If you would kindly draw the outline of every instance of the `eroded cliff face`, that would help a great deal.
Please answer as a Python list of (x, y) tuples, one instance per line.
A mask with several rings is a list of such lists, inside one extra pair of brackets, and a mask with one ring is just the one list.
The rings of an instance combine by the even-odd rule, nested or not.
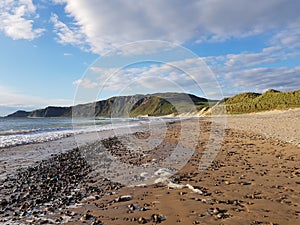
[(32, 111), (29, 115), (29, 117), (65, 117), (69, 115), (70, 115), (71, 109), (71, 107), (58, 107), (50, 106), (44, 109), (41, 109)]

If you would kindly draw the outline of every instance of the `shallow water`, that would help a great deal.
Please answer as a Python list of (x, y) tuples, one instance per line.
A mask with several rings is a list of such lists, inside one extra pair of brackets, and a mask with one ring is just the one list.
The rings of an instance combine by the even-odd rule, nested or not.
[(99, 119), (79, 118), (75, 119), (69, 118), (0, 118), (0, 148), (5, 148), (14, 146), (27, 144), (34, 143), (38, 143), (56, 140), (62, 138), (70, 136), (74, 134), (78, 134), (104, 130), (114, 129), (122, 127), (133, 126), (138, 124), (140, 120), (134, 119), (109, 119)]
[(30, 118), (24, 119), (0, 119), (2, 133), (0, 133), (0, 180), (4, 179), (7, 175), (15, 173), (18, 168), (30, 166), (35, 162), (48, 158), (52, 155), (58, 154), (86, 144), (117, 135), (122, 135), (147, 130), (151, 127), (157, 128), (159, 124), (163, 124), (174, 119), (169, 118), (165, 119), (158, 118), (144, 119), (103, 119), (94, 121), (90, 119), (79, 119), (73, 123), (71, 119), (61, 118), (40, 118), (36, 119)]

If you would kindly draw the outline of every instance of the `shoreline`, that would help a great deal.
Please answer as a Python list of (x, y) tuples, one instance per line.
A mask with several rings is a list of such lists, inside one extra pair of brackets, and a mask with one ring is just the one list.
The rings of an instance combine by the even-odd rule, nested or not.
[[(78, 225), (83, 223), (92, 224), (120, 224), (124, 225), (144, 223), (181, 224), (286, 224), (297, 224), (300, 220), (299, 202), (300, 186), (300, 150), (294, 143), (287, 143), (283, 138), (291, 129), (281, 130), (287, 126), (296, 126), (299, 121), (298, 114), (293, 111), (287, 114), (272, 117), (264, 116), (250, 116), (227, 118), (227, 127), (221, 149), (209, 168), (199, 171), (199, 163), (208, 144), (212, 132), (210, 123), (212, 118), (202, 118), (198, 120), (200, 124), (200, 135), (194, 153), (185, 165), (163, 182), (142, 187), (127, 187), (107, 180), (90, 164), (92, 168), (86, 168), (84, 163), (78, 168), (85, 168), (86, 174), (79, 180), (81, 172), (72, 169), (64, 177), (75, 171), (77, 183), (73, 188), (75, 196), (76, 203), (69, 206), (62, 205), (57, 208), (45, 210), (45, 205), (39, 209), (43, 214), (24, 215), (19, 217), (16, 224), (27, 224), (31, 223), (38, 224), (61, 224)], [(119, 161), (136, 165), (147, 162), (147, 157), (143, 161), (135, 160), (141, 157), (132, 153), (130, 149), (125, 149), (112, 139), (115, 132), (101, 136), (100, 145), (106, 143), (108, 151)], [(163, 152), (171, 151), (173, 147), (177, 145), (182, 127), (180, 122), (170, 123), (169, 130), (151, 157), (160, 157)], [(58, 140), (56, 144), (50, 143), (38, 147), (47, 149), (50, 159), (37, 162), (34, 166), (43, 165), (49, 169), (56, 168), (55, 157), (61, 157), (76, 150), (62, 152), (62, 146), (66, 146), (70, 150), (72, 141), (62, 145), (62, 140)], [(141, 141), (141, 148), (151, 148), (151, 144), (148, 140), (147, 126), (141, 126), (131, 133), (121, 131), (117, 137), (125, 145), (134, 141)], [(191, 147), (197, 131), (190, 131), (182, 144)], [(96, 137), (90, 134), (81, 138), (81, 142), (91, 143)], [(158, 138), (164, 127), (156, 127), (152, 130)], [(270, 124), (276, 125), (277, 129), (273, 130), (272, 135), (267, 136)], [(196, 122), (192, 118), (182, 122), (189, 127)], [(33, 177), (38, 177), (44, 175), (42, 171), (38, 170)], [(35, 194), (29, 193), (27, 201), (31, 201)], [(56, 156), (51, 156), (51, 148), (57, 151)], [(98, 192), (88, 191), (90, 187), (99, 189)], [(73, 162), (80, 161), (82, 157), (75, 157)], [(97, 145), (89, 144), (90, 148), (95, 149)], [(83, 193), (81, 197), (76, 196), (77, 192)], [(53, 196), (62, 196), (53, 191)], [(1, 199), (9, 197), (3, 193)], [(281, 132), (285, 135), (274, 135)], [(118, 186), (114, 191), (113, 184)], [(33, 182), (33, 186), (38, 185)], [(255, 128), (259, 129), (260, 133)]]
[[(7, 174), (13, 173), (17, 168), (29, 166), (39, 161), (44, 160), (54, 155), (66, 152), (80, 146), (97, 141), (97, 140), (107, 138), (114, 135), (115, 131), (112, 129), (110, 130), (104, 130), (93, 132), (78, 134), (65, 137), (51, 141), (42, 142), (38, 143), (33, 143), (3, 148), (0, 151), (0, 180), (4, 179)], [(140, 125), (133, 127), (126, 127), (118, 129), (118, 133), (128, 133), (146, 129), (146, 125)], [(8, 167), (7, 162), (10, 162)]]

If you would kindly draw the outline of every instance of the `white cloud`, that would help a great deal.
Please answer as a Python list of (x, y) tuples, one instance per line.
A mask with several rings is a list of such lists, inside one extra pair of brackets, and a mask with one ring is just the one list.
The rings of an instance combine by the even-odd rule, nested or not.
[(233, 90), (237, 93), (245, 91), (253, 91), (262, 92), (266, 89), (272, 88), (284, 91), (299, 90), (300, 78), (300, 71), (299, 67), (293, 67), (293, 64), (283, 67), (282, 62), (291, 60), (293, 61), (297, 60), (300, 55), (299, 50), (300, 45), (296, 40), (300, 34), (297, 27), (299, 26), (291, 25), (277, 33), (271, 38), (269, 43), (270, 45), (257, 52), (244, 52), (236, 54), (229, 54), (221, 56), (215, 56), (205, 57), (204, 59), (207, 64), (212, 67), (214, 71), (217, 75), (218, 79), (222, 86), (226, 96), (230, 96)]
[[(299, 23), (300, 17), (300, 1), (296, 0), (267, 0), (263, 1), (257, 0), (252, 1), (244, 0), (230, 0), (226, 1), (220, 0), (191, 0), (187, 2), (179, 0), (154, 0), (150, 2), (138, 2), (131, 0), (126, 1), (118, 0), (111, 1), (99, 0), (54, 0), (54, 2), (65, 3), (65, 10), (67, 14), (73, 18), (76, 24), (78, 32), (73, 32), (73, 35), (84, 35), (86, 44), (90, 46), (93, 52), (102, 54), (110, 50), (126, 43), (140, 40), (151, 39), (169, 41), (177, 43), (182, 43), (192, 40), (213, 40), (218, 41), (223, 40), (229, 37), (243, 37), (250, 35), (262, 33), (270, 29), (280, 29), (293, 22)], [(72, 37), (64, 41), (66, 44), (69, 40), (71, 44), (76, 43)]]
[(107, 54), (104, 56), (110, 56), (110, 53), (114, 55), (115, 54), (127, 56), (131, 56), (143, 54), (147, 53), (146, 54), (148, 55), (153, 54), (159, 52), (157, 51), (162, 52), (174, 49), (176, 46), (169, 43), (167, 43), (163, 41), (150, 41), (145, 40), (134, 43), (131, 43), (127, 45), (125, 45), (115, 50), (118, 52), (116, 52), (112, 51)]
[(63, 55), (67, 57), (69, 56), (73, 56), (73, 54), (71, 53), (64, 53)]
[(267, 57), (270, 56), (266, 53), (264, 52), (261, 52), (257, 53), (250, 53), (232, 54), (228, 54), (226, 57), (225, 67), (226, 66), (227, 66), (231, 68), (235, 66), (248, 66), (246, 67), (258, 65), (260, 64), (274, 62), (279, 59), (273, 55), (271, 56), (273, 57)]
[(14, 89), (9, 87), (4, 86), (0, 86), (0, 107), (4, 107), (14, 109), (19, 109), (30, 108), (30, 109), (43, 107), (51, 105), (59, 106), (72, 105), (73, 100), (61, 99), (50, 99), (27, 95), (23, 93), (21, 93)]
[(264, 53), (270, 53), (275, 52), (282, 49), (282, 47), (278, 46), (271, 46), (269, 47), (263, 48), (262, 51)]
[[(291, 48), (280, 42), (282, 40), (278, 38), (279, 34), (275, 34), (271, 39), (270, 43), (271, 45), (264, 48), (259, 51), (255, 52), (244, 52), (235, 54), (231, 54), (215, 56), (209, 56), (204, 58), (205, 62), (214, 69), (217, 74), (222, 75), (226, 74), (230, 72), (234, 72), (243, 71), (255, 67), (259, 67), (266, 66), (272, 64), (276, 67), (276, 64), (282, 62), (286, 60), (290, 60), (300, 56), (299, 48), (295, 47)], [(281, 33), (286, 33), (286, 31), (282, 31)]]
[(92, 89), (96, 91), (93, 93), (98, 93), (97, 90), (101, 92), (104, 96), (111, 95), (124, 95), (140, 93), (151, 93), (164, 91), (165, 92), (169, 91), (182, 92), (191, 92), (198, 93), (202, 91), (206, 93), (212, 92), (212, 91), (220, 93), (216, 79), (214, 75), (200, 58), (193, 58), (179, 61), (164, 63), (154, 63), (141, 67), (138, 64), (134, 67), (120, 68), (122, 69), (114, 68), (109, 68), (91, 67), (82, 79), (74, 81), (73, 84), (78, 85), (80, 91), (79, 92), (83, 94), (91, 92), (85, 92), (85, 90)]
[(39, 16), (36, 12), (36, 7), (33, 5), (32, 0), (2, 0), (0, 3), (0, 30), (10, 37), (15, 40), (19, 39), (23, 39), (32, 40), (42, 35), (45, 29), (39, 28), (34, 28), (33, 25), (34, 22), (33, 19)]
[(76, 80), (72, 83), (75, 85), (81, 86), (85, 88), (95, 88), (99, 87), (99, 83), (90, 81), (89, 79), (79, 79), (77, 80)]
[(255, 89), (261, 92), (264, 90), (272, 88), (283, 91), (299, 90), (300, 78), (300, 67), (288, 68), (289, 67), (270, 68), (265, 68), (263, 67), (259, 68), (247, 69), (243, 70), (234, 72), (227, 74), (226, 86), (237, 87), (248, 90), (250, 86), (253, 90)]
[(52, 14), (50, 20), (50, 22), (52, 22), (54, 26), (54, 31), (57, 35), (58, 37), (57, 39), (58, 43), (65, 44), (69, 44), (78, 46), (83, 47), (85, 42), (85, 38), (83, 34), (79, 31), (79, 28), (75, 26), (71, 28), (66, 25), (65, 23), (61, 22), (56, 14)]
[(272, 44), (280, 46), (286, 48), (290, 49), (300, 47), (300, 26), (299, 21), (294, 23), (293, 23), (283, 29), (274, 36), (271, 41)]
[(57, 4), (62, 4), (66, 1), (64, 0), (53, 0), (51, 1)]

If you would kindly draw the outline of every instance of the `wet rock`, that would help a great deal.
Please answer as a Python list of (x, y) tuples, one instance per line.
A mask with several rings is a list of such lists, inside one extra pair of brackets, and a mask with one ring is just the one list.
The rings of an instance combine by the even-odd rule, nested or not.
[(1, 207), (6, 207), (8, 205), (8, 201), (6, 199), (2, 199), (1, 201), (0, 199), (0, 203)]
[[(79, 149), (74, 149), (62, 154), (53, 156), (47, 160), (43, 160), (27, 168), (18, 169), (15, 174), (8, 177), (0, 183), (2, 193), (5, 193), (5, 197), (0, 202), (0, 210), (1, 218), (8, 220), (18, 219), (21, 217), (26, 217), (31, 216), (35, 222), (32, 224), (39, 224), (38, 219), (67, 206), (71, 206), (90, 196), (97, 196), (98, 199), (110, 190), (117, 190), (123, 186), (112, 182), (105, 178), (97, 177), (98, 183), (96, 184), (87, 182), (90, 180), (89, 175), (91, 169), (84, 157)], [(11, 210), (7, 209), (8, 205)]]

